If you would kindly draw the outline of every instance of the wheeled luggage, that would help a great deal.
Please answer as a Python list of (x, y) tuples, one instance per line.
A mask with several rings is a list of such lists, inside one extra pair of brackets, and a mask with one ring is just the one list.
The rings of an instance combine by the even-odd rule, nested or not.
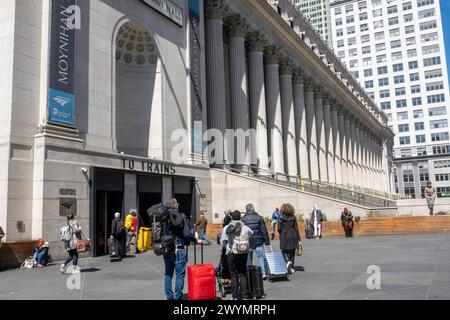
[[(266, 275), (268, 280), (271, 281), (278, 279), (288, 278), (288, 270), (283, 256), (281, 252), (274, 252), (272, 246), (265, 246), (265, 251), (264, 258), (266, 270)], [(270, 252), (266, 249), (269, 247), (270, 248)]]
[(314, 233), (313, 226), (309, 223), (307, 222), (305, 225), (305, 235), (306, 239), (312, 239), (313, 237), (313, 231)]
[(197, 266), (196, 255), (196, 247), (194, 244), (194, 265), (189, 266), (187, 267), (188, 279), (188, 300), (216, 300), (216, 272), (215, 268), (213, 264), (203, 264), (203, 245), (201, 245), (201, 264)]
[(151, 250), (152, 246), (152, 232), (150, 228), (142, 227), (139, 230), (137, 241), (137, 247), (140, 252), (145, 252)]
[(217, 244), (219, 245), (222, 243), (220, 242), (222, 233), (220, 231), (218, 234), (217, 232), (216, 238)]
[(264, 289), (262, 270), (260, 266), (249, 266), (248, 269), (248, 277), (249, 291), (250, 299), (256, 298), (257, 299), (261, 299), (265, 296)]

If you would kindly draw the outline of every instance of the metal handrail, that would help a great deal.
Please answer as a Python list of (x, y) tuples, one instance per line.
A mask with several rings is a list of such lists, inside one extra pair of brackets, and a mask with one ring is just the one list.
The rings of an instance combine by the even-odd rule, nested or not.
[(363, 206), (376, 207), (396, 207), (395, 199), (377, 196), (373, 194), (368, 194), (357, 190), (356, 185), (351, 188), (344, 188), (340, 186), (304, 178), (297, 176), (293, 176), (283, 173), (275, 172), (252, 165), (243, 165), (245, 164), (235, 165), (226, 164), (224, 165), (213, 165), (212, 167), (224, 169), (239, 174), (244, 174), (250, 177), (256, 178), (281, 185), (287, 186), (299, 190), (319, 195), (321, 195), (348, 202), (353, 202)]

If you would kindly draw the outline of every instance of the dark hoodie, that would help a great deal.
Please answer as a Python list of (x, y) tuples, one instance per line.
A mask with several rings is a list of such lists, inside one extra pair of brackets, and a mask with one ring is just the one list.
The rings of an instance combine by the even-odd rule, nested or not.
[(254, 211), (250, 212), (247, 212), (245, 216), (243, 217), (242, 221), (245, 225), (251, 229), (253, 233), (250, 238), (250, 249), (254, 249), (263, 245), (264, 244), (269, 245), (270, 241), (269, 237), (264, 220), (259, 214)]
[(297, 249), (300, 238), (296, 217), (293, 215), (288, 215), (282, 214), (278, 222), (278, 229), (280, 236), (280, 250), (293, 250)]

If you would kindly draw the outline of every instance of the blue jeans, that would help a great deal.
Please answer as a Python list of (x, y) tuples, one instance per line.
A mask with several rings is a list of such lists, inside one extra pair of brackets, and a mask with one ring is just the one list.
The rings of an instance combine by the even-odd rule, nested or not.
[(257, 258), (262, 271), (262, 274), (265, 275), (265, 268), (264, 259), (263, 246), (259, 246), (254, 249), (250, 249), (248, 254), (247, 265), (248, 266), (254, 265), (252, 264), (253, 256), (253, 251), (257, 252), (256, 253)]
[(40, 265), (47, 265), (47, 262), (48, 252), (43, 251), (39, 253), (38, 252), (36, 259), (37, 263)]
[(275, 232), (275, 227), (278, 221), (277, 220), (273, 220), (271, 223), (271, 232), (275, 233), (273, 232)]
[(67, 257), (64, 263), (65, 267), (66, 266), (72, 261), (73, 262), (73, 266), (77, 266), (78, 262), (78, 256), (77, 249), (73, 249), (69, 251), (68, 250), (69, 257)]
[(201, 240), (205, 241), (209, 241), (206, 236), (206, 229), (200, 229), (200, 234)]
[[(179, 249), (176, 251), (171, 252), (164, 255), (165, 270), (165, 293), (168, 300), (182, 300), (183, 296), (184, 281), (186, 272), (186, 253), (184, 249)], [(172, 288), (172, 280), (175, 272), (176, 277), (175, 286), (175, 295)]]

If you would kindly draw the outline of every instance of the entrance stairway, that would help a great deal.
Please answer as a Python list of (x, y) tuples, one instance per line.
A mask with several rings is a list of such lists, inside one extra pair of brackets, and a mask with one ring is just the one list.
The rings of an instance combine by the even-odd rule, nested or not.
[(364, 188), (330, 184), (302, 178), (298, 176), (290, 176), (283, 173), (274, 173), (257, 167), (244, 165), (235, 166), (227, 165), (213, 166), (216, 170), (224, 170), (236, 174), (264, 181), (291, 188), (296, 189), (302, 192), (306, 192), (325, 197), (359, 205), (364, 207), (376, 209), (379, 208), (397, 208), (396, 202), (400, 198), (396, 195), (390, 194)]

